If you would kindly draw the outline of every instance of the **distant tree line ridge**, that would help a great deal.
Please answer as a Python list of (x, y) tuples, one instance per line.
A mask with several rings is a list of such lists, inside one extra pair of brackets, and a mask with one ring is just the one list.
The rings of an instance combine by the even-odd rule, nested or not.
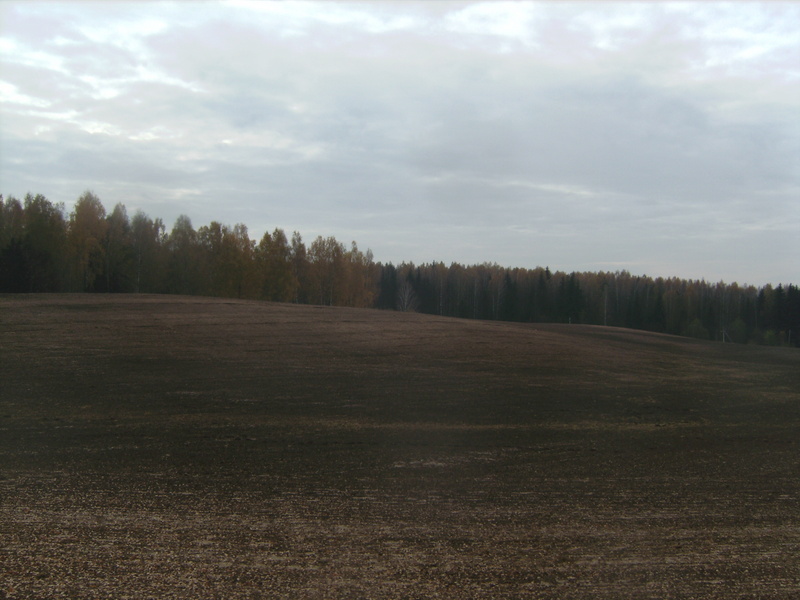
[(28, 195), (22, 200), (0, 197), (0, 293), (59, 292), (112, 292), (204, 295), (314, 304), (403, 310), (455, 317), (530, 322), (565, 322), (617, 326), (723, 341), (800, 346), (800, 289), (795, 284), (757, 287), (672, 278), (636, 276), (626, 271), (579, 273), (552, 272), (547, 268), (505, 268), (495, 264), (470, 265), (434, 263), (420, 265), (375, 263), (371, 251), (362, 252), (354, 241), (348, 248), (333, 237), (318, 237), (307, 247), (298, 231), (289, 238), (279, 227), (258, 241), (250, 239), (246, 225), (227, 226), (214, 221), (195, 230), (189, 217), (181, 215), (168, 233), (162, 219), (154, 219), (139, 211), (130, 219), (123, 204), (117, 204), (109, 214), (95, 194), (87, 191), (77, 200), (74, 211), (67, 215), (63, 204), (54, 204), (42, 195)]

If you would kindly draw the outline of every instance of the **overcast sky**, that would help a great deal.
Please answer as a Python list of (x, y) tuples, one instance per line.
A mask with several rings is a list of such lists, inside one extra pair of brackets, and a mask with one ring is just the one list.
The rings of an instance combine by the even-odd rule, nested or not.
[(0, 193), (22, 197), (28, 191), (65, 203), (68, 213), (83, 190), (92, 189), (110, 211), (117, 202), (164, 220), (170, 230), (178, 214), (188, 214), (196, 229), (214, 220), (227, 224), (245, 223), (255, 239), (277, 227), (301, 233), (308, 244), (319, 234), (371, 249), (379, 262), (495, 262), (508, 267), (549, 266), (552, 270), (611, 271), (756, 284), (800, 283), (800, 3), (785, 2), (715, 4), (462, 2), (277, 3), (236, 1), (219, 3), (70, 3), (1, 1), (0, 12)]

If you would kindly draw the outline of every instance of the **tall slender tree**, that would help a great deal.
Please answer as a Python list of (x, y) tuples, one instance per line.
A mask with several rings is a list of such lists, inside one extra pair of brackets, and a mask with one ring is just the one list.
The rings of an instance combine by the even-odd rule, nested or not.
[(134, 251), (131, 226), (124, 204), (118, 203), (107, 218), (107, 224), (104, 247), (105, 261), (104, 273), (105, 285), (105, 291), (112, 292), (129, 292), (134, 290), (135, 286), (134, 280), (135, 274)]
[(73, 272), (77, 288), (81, 291), (93, 291), (95, 287), (95, 282), (102, 274), (105, 264), (105, 252), (104, 243), (108, 226), (106, 219), (106, 212), (99, 198), (92, 191), (86, 191), (76, 202), (74, 211), (70, 215), (68, 239), (73, 259)]

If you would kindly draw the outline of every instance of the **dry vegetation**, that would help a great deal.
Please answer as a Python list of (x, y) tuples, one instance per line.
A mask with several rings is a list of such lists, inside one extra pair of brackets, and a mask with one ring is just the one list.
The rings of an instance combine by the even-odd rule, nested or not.
[(714, 344), (619, 329), (465, 321), (401, 313), (184, 297), (49, 295), (0, 297), (0, 598), (654, 598), (798, 598), (800, 591), (800, 357), (798, 350)]

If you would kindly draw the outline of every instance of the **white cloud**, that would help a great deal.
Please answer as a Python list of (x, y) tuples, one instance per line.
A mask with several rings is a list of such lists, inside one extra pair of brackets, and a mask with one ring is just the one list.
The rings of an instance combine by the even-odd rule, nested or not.
[(4, 52), (5, 57), (4, 61), (9, 63), (22, 65), (23, 66), (44, 69), (61, 73), (66, 73), (67, 69), (65, 67), (63, 58), (59, 55), (27, 47), (12, 40), (6, 40), (3, 46), (8, 49)]
[(91, 23), (78, 26), (77, 31), (91, 42), (98, 44), (119, 46), (127, 50), (140, 52), (145, 51), (144, 38), (161, 33), (169, 27), (163, 20), (154, 18), (144, 18), (133, 20), (120, 20), (96, 24)]
[(692, 58), (692, 74), (697, 77), (713, 77), (718, 78), (722, 75), (745, 76), (749, 78), (762, 79), (766, 76), (794, 80), (800, 76), (800, 36), (797, 32), (800, 24), (800, 5), (793, 3), (748, 3), (708, 3), (667, 5), (667, 11), (678, 16), (682, 36), (686, 39), (695, 41), (696, 54)]
[(4, 81), (0, 81), (0, 103), (6, 103), (28, 107), (33, 107), (44, 108), (50, 106), (51, 102), (41, 98), (37, 98), (21, 93), (18, 88), (14, 85)]
[[(91, 4), (2, 2), (0, 111), (0, 178), (16, 195), (32, 190), (69, 203), (90, 186), (111, 206), (120, 200), (168, 221), (185, 212), (199, 225), (212, 219), (247, 223), (254, 234), (276, 226), (356, 240), (382, 260), (457, 260), (572, 269), (594, 264), (639, 264), (646, 272), (687, 261), (708, 265), (707, 277), (754, 280), (772, 256), (788, 256), (784, 232), (800, 226), (796, 197), (800, 175), (798, 6), (790, 4), (536, 3), (317, 3), (273, 2)], [(734, 246), (761, 244), (767, 232), (781, 232), (772, 251), (758, 247), (740, 268), (716, 258)], [(790, 274), (797, 267), (784, 258), (778, 269)]]
[(266, 28), (275, 30), (281, 35), (288, 36), (309, 35), (316, 27), (341, 28), (373, 34), (382, 34), (424, 27), (425, 21), (413, 12), (397, 13), (398, 6), (402, 11), (403, 5), (396, 5), (390, 9), (380, 3), (374, 3), (370, 6), (364, 3), (302, 2), (263, 2), (256, 0), (229, 0), (223, 5), (239, 13), (235, 15), (240, 19), (242, 13), (258, 20), (259, 24)]
[(497, 36), (525, 43), (534, 43), (534, 31), (533, 27), (535, 15), (538, 9), (538, 5), (534, 3), (522, 2), (483, 2), (470, 5), (452, 12), (445, 17), (445, 28), (452, 32), (462, 34), (472, 34)]
[(584, 5), (584, 10), (570, 20), (569, 28), (589, 35), (589, 43), (603, 51), (617, 51), (623, 48), (640, 42), (647, 37), (654, 28), (658, 26), (658, 20), (654, 19), (653, 7), (643, 3), (636, 3), (614, 4), (609, 3), (598, 6)]

